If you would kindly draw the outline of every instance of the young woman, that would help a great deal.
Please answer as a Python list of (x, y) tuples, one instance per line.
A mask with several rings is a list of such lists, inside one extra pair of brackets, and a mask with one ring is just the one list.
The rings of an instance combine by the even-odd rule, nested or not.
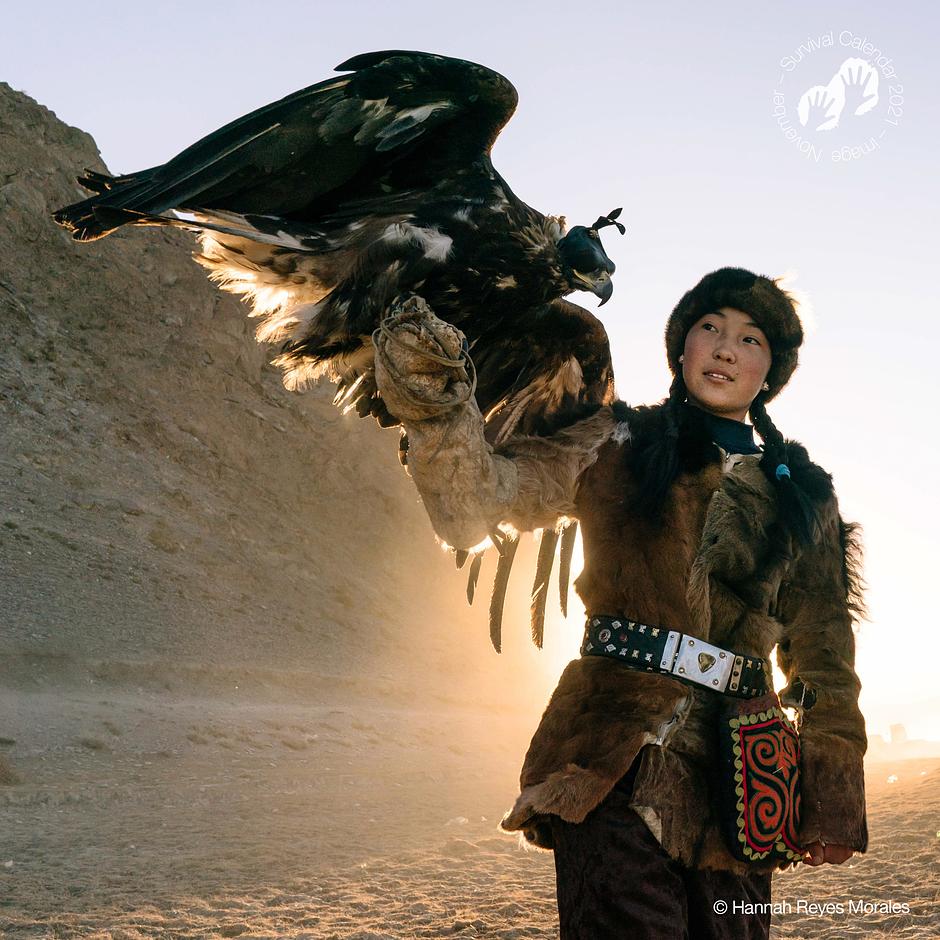
[[(420, 407), (422, 392), (466, 397), (453, 373), (382, 339), (376, 379), (388, 407), (409, 434), (409, 468), (439, 537), (458, 549), (478, 545), (500, 521), (523, 531), (553, 526), (561, 516), (581, 520), (585, 566), (575, 585), (589, 615), (580, 657), (567, 665), (532, 740), (521, 774), (521, 793), (501, 826), (555, 852), (561, 938), (768, 937), (772, 871), (793, 864), (839, 864), (867, 846), (863, 767), (866, 738), (854, 661), (853, 620), (861, 609), (855, 527), (842, 521), (830, 476), (810, 460), (803, 446), (780, 436), (764, 407), (789, 382), (804, 336), (793, 300), (771, 279), (730, 267), (709, 274), (682, 298), (666, 324), (667, 357), (674, 376), (668, 398), (656, 406), (604, 406), (549, 437), (513, 439), (494, 451), (484, 441), (481, 418), (472, 399), (443, 414)], [(769, 656), (773, 647), (789, 683), (779, 698), (802, 714), (798, 758), (773, 694)], [(452, 357), (460, 349), (460, 333), (429, 315), (427, 327)], [(727, 729), (732, 728), (731, 751), (722, 751)]]

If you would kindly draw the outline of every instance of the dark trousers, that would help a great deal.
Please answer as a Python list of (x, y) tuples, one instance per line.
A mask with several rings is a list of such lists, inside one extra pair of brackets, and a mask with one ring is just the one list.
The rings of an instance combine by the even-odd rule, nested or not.
[(578, 825), (551, 815), (561, 940), (747, 940), (766, 940), (769, 936), (771, 913), (749, 914), (734, 911), (734, 901), (769, 904), (771, 900), (771, 874), (738, 875), (725, 871), (689, 869), (667, 855), (640, 816), (628, 806), (637, 767), (636, 763), (606, 799)]

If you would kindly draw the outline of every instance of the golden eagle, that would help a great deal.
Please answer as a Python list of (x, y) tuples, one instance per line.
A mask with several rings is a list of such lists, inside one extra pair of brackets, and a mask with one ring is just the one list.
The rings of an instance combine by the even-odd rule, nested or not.
[[(493, 166), (489, 151), (517, 105), (517, 92), (505, 77), (478, 64), (428, 53), (393, 50), (355, 56), (336, 68), (347, 73), (312, 85), (225, 125), (162, 165), (118, 177), (87, 170), (78, 182), (95, 195), (57, 211), (53, 217), (80, 241), (99, 239), (124, 225), (175, 225), (195, 230), (202, 251), (195, 257), (223, 288), (250, 299), (259, 341), (278, 343), (285, 384), (295, 390), (324, 376), (337, 383), (336, 403), (391, 427), (398, 423), (385, 409), (374, 382), (372, 334), (394, 305), (411, 296), (421, 296), (438, 317), (459, 327), (466, 336), (476, 374), (475, 394), (492, 443), (520, 434), (548, 434), (581, 411), (613, 400), (613, 377), (606, 331), (589, 311), (562, 299), (574, 291), (591, 291), (605, 302), (611, 296), (614, 266), (603, 249), (597, 230), (612, 225), (624, 232), (617, 210), (566, 232), (563, 218), (543, 215), (519, 200)], [(533, 635), (540, 646), (545, 592), (559, 534), (562, 542), (562, 605), (564, 610), (574, 526), (563, 533), (543, 532), (533, 600)], [(515, 540), (493, 536), (501, 555), (490, 615), (498, 627)], [(472, 601), (480, 559), (471, 566), (468, 595)]]

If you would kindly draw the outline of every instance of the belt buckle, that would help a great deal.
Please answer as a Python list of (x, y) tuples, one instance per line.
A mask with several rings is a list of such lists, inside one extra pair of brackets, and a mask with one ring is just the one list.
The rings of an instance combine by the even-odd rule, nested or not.
[(670, 672), (676, 675), (711, 689), (722, 692), (726, 691), (734, 660), (734, 656), (728, 651), (697, 638), (682, 634), (678, 637), (678, 649)]

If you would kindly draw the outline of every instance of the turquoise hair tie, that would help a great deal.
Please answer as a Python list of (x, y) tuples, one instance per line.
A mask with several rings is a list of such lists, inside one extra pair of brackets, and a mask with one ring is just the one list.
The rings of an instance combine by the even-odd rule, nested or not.
[(790, 478), (791, 476), (789, 467), (785, 464), (782, 463), (777, 466), (775, 473), (778, 480), (782, 479), (783, 477)]

